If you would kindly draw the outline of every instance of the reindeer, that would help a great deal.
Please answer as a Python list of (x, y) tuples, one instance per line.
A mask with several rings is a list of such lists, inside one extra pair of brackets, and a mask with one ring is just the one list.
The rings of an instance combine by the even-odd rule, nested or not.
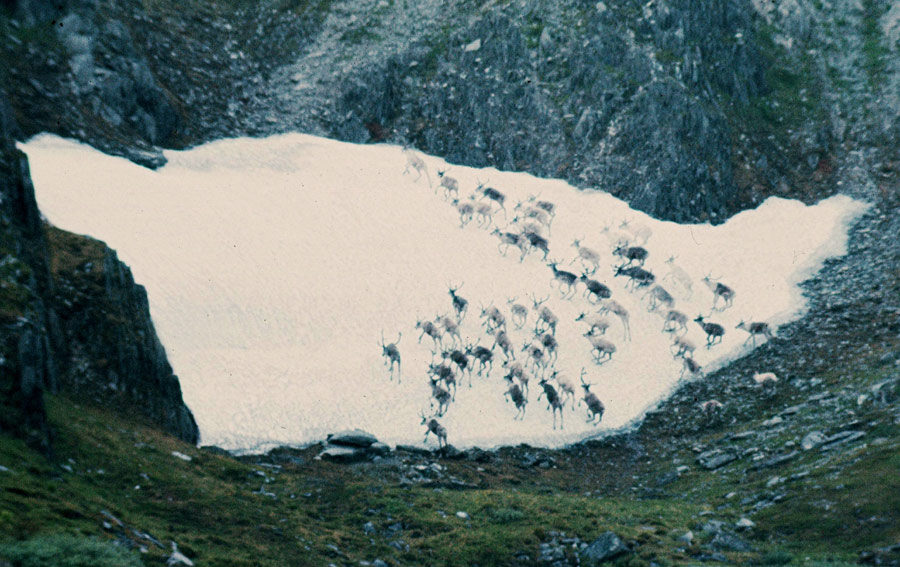
[(396, 363), (398, 371), (398, 385), (401, 381), (401, 358), (397, 344), (398, 345), (402, 337), (402, 332), (398, 333), (398, 337), (397, 341), (386, 345), (384, 342), (383, 330), (381, 336), (381, 346), (383, 350), (382, 356), (386, 358), (385, 364), (389, 364), (390, 379), (392, 380), (394, 364)]
[(557, 317), (548, 307), (541, 305), (549, 299), (549, 294), (546, 298), (539, 300), (532, 294), (533, 307), (538, 313), (535, 329), (535, 333), (542, 333), (549, 327), (554, 337), (556, 332), (556, 327), (559, 321)]
[(476, 191), (480, 192), (482, 197), (486, 197), (490, 200), (497, 203), (503, 211), (505, 219), (507, 215), (505, 207), (505, 202), (506, 196), (499, 191), (491, 187), (487, 187), (481, 182), (479, 180)]
[(680, 329), (684, 333), (688, 332), (687, 323), (687, 316), (683, 313), (674, 309), (670, 309), (666, 314), (662, 332), (671, 332), (673, 333)]
[(766, 339), (770, 340), (774, 338), (773, 334), (768, 323), (764, 322), (753, 322), (747, 323), (742, 319), (735, 328), (737, 329), (741, 329), (749, 333), (749, 335), (744, 344), (752, 339), (754, 348), (756, 347), (756, 335), (762, 335), (766, 337)]
[(455, 364), (461, 375), (468, 371), (469, 379), (469, 387), (471, 388), (472, 385), (471, 380), (471, 365), (467, 356), (466, 353), (460, 350), (455, 350), (451, 351), (445, 351), (441, 354), (445, 359), (449, 358), (452, 363)]
[(455, 287), (448, 284), (449, 294), (452, 300), (452, 304), (456, 312), (458, 321), (460, 322), (464, 319), (468, 306), (468, 301), (460, 296), (456, 292), (465, 284)]
[(540, 209), (544, 210), (551, 218), (551, 219), (555, 218), (555, 210), (556, 208), (554, 203), (547, 201), (539, 200), (540, 195), (533, 195), (533, 194), (528, 197), (528, 202), (533, 204)]
[(623, 275), (628, 277), (630, 281), (626, 284), (626, 288), (630, 285), (634, 290), (638, 287), (644, 287), (651, 284), (655, 279), (655, 275), (639, 266), (618, 266), (615, 272), (615, 276)]
[(450, 194), (455, 194), (458, 198), (459, 188), (459, 182), (454, 178), (446, 176), (446, 171), (442, 170), (438, 170), (437, 173), (440, 180), (439, 187), (444, 189), (444, 198), (449, 199)]
[(715, 344), (722, 342), (725, 330), (723, 326), (715, 323), (705, 322), (703, 316), (698, 315), (698, 316), (694, 321), (699, 324), (707, 335), (707, 348), (708, 348)]
[(633, 235), (634, 241), (641, 245), (645, 245), (652, 235), (652, 230), (646, 225), (638, 223), (632, 225), (631, 221), (626, 219), (621, 223), (619, 228)]
[(681, 379), (687, 373), (694, 377), (702, 376), (702, 367), (692, 358), (688, 356), (682, 356), (683, 366), (680, 375)]
[(555, 362), (558, 356), (557, 352), (559, 344), (553, 335), (549, 333), (544, 333), (540, 338), (540, 342), (548, 356), (548, 362)]
[(430, 187), (432, 187), (432, 182), (425, 163), (423, 159), (407, 146), (403, 146), (402, 152), (405, 156), (407, 160), (406, 167), (403, 172), (404, 175), (408, 173), (411, 168), (417, 171), (418, 175), (414, 181), (418, 181), (421, 177), (422, 173), (424, 172), (427, 178)]
[(450, 392), (441, 386), (437, 377), (431, 377), (430, 381), (432, 389), (432, 394), (431, 407), (434, 408), (434, 402), (438, 402), (438, 407), (437, 416), (443, 416), (452, 400)]
[[(735, 295), (734, 290), (728, 286), (717, 281), (720, 278), (712, 278), (710, 273), (701, 281), (714, 293), (714, 301), (712, 309), (722, 311), (732, 306)], [(721, 298), (725, 302), (723, 307), (721, 309), (717, 309), (718, 301)]]
[(561, 401), (564, 405), (566, 400), (570, 400), (574, 411), (575, 406), (575, 392), (576, 386), (569, 376), (560, 372), (559, 370), (554, 370), (550, 379), (556, 381), (558, 386), (558, 393), (561, 393)]
[(522, 348), (522, 352), (526, 352), (528, 356), (525, 363), (526, 367), (530, 361), (534, 370), (536, 373), (539, 366), (541, 369), (541, 374), (542, 376), (549, 362), (545, 358), (545, 352), (541, 347), (534, 344), (530, 344), (526, 343)]
[[(560, 290), (564, 298), (571, 293), (574, 294), (575, 290), (575, 285), (578, 280), (578, 276), (573, 273), (566, 271), (557, 269), (558, 261), (551, 261), (548, 265), (554, 273), (554, 280), (558, 281)], [(566, 285), (566, 291), (562, 292), (562, 285)]]
[(452, 401), (455, 401), (455, 397), (457, 390), (457, 383), (456, 376), (451, 367), (446, 364), (437, 365), (433, 363), (429, 365), (429, 372), (440, 381), (444, 383), (448, 390), (452, 387)]
[(589, 331), (595, 331), (600, 334), (605, 334), (609, 327), (609, 322), (606, 318), (596, 314), (592, 315), (588, 315), (587, 313), (581, 312), (579, 316), (574, 321), (582, 321), (588, 325), (589, 325)]
[(675, 300), (669, 292), (659, 285), (654, 285), (645, 295), (645, 297), (649, 296), (650, 300), (649, 301), (648, 311), (655, 311), (658, 306), (662, 305), (670, 310), (674, 308)]
[(488, 333), (492, 333), (501, 328), (506, 328), (506, 322), (505, 317), (501, 311), (497, 307), (493, 306), (486, 308), (482, 306), (481, 311), (481, 316), (484, 320), (481, 325), (485, 326)]
[(629, 317), (629, 312), (624, 306), (614, 300), (608, 300), (602, 305), (598, 311), (598, 314), (602, 314), (610, 312), (617, 316), (620, 320), (622, 322), (624, 335), (624, 340), (629, 341), (631, 340)]
[[(520, 201), (513, 209), (517, 211), (521, 210), (522, 218), (527, 219), (532, 219), (538, 222), (542, 228), (547, 230), (549, 235), (551, 229), (552, 219), (544, 209), (532, 206), (525, 206)], [(513, 222), (517, 222), (520, 216), (516, 215)]]
[(515, 360), (514, 348), (510, 339), (506, 332), (503, 330), (499, 330), (496, 334), (494, 344), (491, 348), (492, 351), (494, 347), (499, 345), (507, 361), (508, 360)]
[(527, 239), (532, 250), (537, 249), (543, 251), (542, 260), (546, 260), (549, 253), (549, 241), (539, 234), (529, 231), (523, 231), (522, 235)]
[(777, 375), (772, 372), (759, 373), (755, 372), (752, 377), (755, 383), (764, 390), (767, 394), (771, 395), (774, 394), (778, 379)]
[(607, 240), (613, 249), (620, 247), (627, 247), (633, 239), (633, 235), (617, 230), (612, 230), (610, 226), (606, 225), (601, 229), (601, 233)]
[(556, 414), (559, 413), (560, 423), (560, 429), (563, 429), (563, 405), (555, 388), (544, 378), (542, 378), (538, 381), (544, 390), (539, 394), (538, 399), (542, 396), (546, 395), (548, 403), (548, 409), (551, 409), (553, 416), (553, 429), (556, 430)]
[(528, 315), (528, 308), (524, 305), (516, 302), (518, 297), (507, 298), (507, 303), (510, 307), (513, 323), (516, 329), (521, 329), (526, 324)]
[(489, 228), (494, 220), (492, 218), (493, 210), (490, 203), (477, 202), (473, 202), (473, 206), (478, 226), (484, 228)]
[(514, 383), (512, 375), (508, 374), (503, 378), (509, 382), (509, 386), (504, 395), (508, 403), (511, 399), (518, 411), (514, 419), (524, 419), (525, 411), (527, 400), (522, 390), (519, 385)]
[(479, 368), (478, 375), (482, 376), (486, 367), (489, 374), (492, 369), (493, 359), (493, 354), (491, 350), (485, 347), (478, 345), (474, 347), (471, 346), (467, 347), (467, 354), (479, 362)]
[(587, 422), (595, 425), (599, 424), (605, 411), (605, 406), (595, 394), (590, 391), (590, 388), (593, 384), (585, 382), (584, 379), (586, 372), (582, 367), (580, 381), (584, 391), (583, 398), (579, 403), (585, 403), (587, 408), (588, 416)]
[(520, 234), (512, 232), (501, 232), (498, 227), (493, 229), (492, 234), (498, 237), (498, 251), (505, 257), (510, 245), (516, 246), (520, 251), (520, 261), (523, 261), (529, 249), (529, 244), (527, 238)]
[(664, 281), (670, 281), (683, 292), (683, 299), (688, 300), (692, 297), (693, 289), (692, 279), (687, 272), (675, 263), (676, 256), (672, 255), (665, 262), (668, 266), (668, 273), (661, 279)]
[(421, 425), (427, 425), (427, 429), (423, 443), (426, 442), (429, 434), (433, 433), (438, 440), (439, 446), (439, 450), (447, 446), (447, 430), (433, 417), (428, 419), (424, 414), (424, 412), (420, 412), (421, 421)]
[(458, 342), (462, 344), (458, 322), (447, 316), (439, 316), (438, 321), (439, 325), (445, 330), (445, 335), (450, 336), (454, 345)]
[(676, 350), (673, 354), (673, 358), (689, 356), (693, 356), (696, 347), (693, 342), (683, 337), (676, 337), (673, 343), (670, 347), (670, 353), (673, 346)]
[(464, 228), (468, 223), (472, 221), (475, 213), (475, 209), (473, 203), (469, 201), (461, 202), (457, 199), (453, 199), (451, 202), (456, 208), (460, 216), (460, 228)]
[(440, 330), (432, 321), (427, 321), (417, 320), (415, 328), (422, 330), (418, 342), (420, 344), (423, 337), (427, 335), (432, 338), (435, 347), (441, 347), (443, 338)]
[(591, 301), (590, 297), (596, 298), (597, 302), (603, 299), (608, 299), (612, 293), (610, 288), (596, 280), (590, 279), (586, 272), (579, 277), (579, 281), (583, 281), (586, 286), (584, 294), (583, 292), (583, 297), (588, 297), (588, 300)]
[(628, 260), (627, 264), (623, 264), (623, 266), (631, 266), (633, 262), (637, 261), (642, 268), (649, 254), (645, 248), (638, 246), (626, 246), (620, 245), (613, 250), (613, 254), (620, 257), (624, 260)]
[[(615, 345), (592, 331), (588, 331), (582, 335), (587, 337), (592, 346), (591, 353), (598, 365), (604, 362), (611, 360), (612, 356), (616, 351)], [(606, 360), (601, 360), (604, 356)]]
[(507, 376), (518, 379), (527, 399), (529, 382), (530, 378), (523, 364), (518, 361), (511, 361), (507, 360), (502, 364), (508, 371)]

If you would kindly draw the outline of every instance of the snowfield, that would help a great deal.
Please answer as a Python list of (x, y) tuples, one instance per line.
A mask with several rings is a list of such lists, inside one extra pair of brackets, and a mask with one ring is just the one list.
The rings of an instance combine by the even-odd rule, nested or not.
[[(358, 426), (390, 444), (424, 442), (420, 412), (431, 413), (427, 369), (433, 358), (433, 340), (416, 328), (416, 322), (454, 314), (447, 285), (456, 285), (470, 307), (459, 328), (464, 342), (491, 347), (494, 341), (482, 324), (481, 307), (497, 306), (505, 316), (517, 360), (526, 360), (522, 347), (533, 339), (536, 317), (531, 297), (540, 298), (558, 316), (556, 369), (578, 382), (582, 367), (607, 410), (599, 427), (587, 423), (584, 405), (564, 409), (564, 428), (556, 429), (536, 379), (532, 380), (525, 419), (515, 421), (516, 407), (504, 400), (503, 353), (496, 347), (492, 372), (466, 377), (441, 421), (455, 447), (517, 445), (560, 446), (631, 425), (681, 381), (682, 360), (671, 356), (673, 333), (662, 333), (664, 308), (650, 313), (646, 288), (635, 291), (614, 273), (613, 241), (623, 220), (647, 237), (645, 266), (675, 298), (674, 308), (688, 316), (687, 339), (698, 345), (694, 357), (706, 373), (749, 351), (748, 333), (734, 328), (741, 319), (768, 322), (772, 329), (801, 315), (806, 307), (797, 284), (815, 273), (826, 258), (846, 253), (847, 227), (867, 206), (841, 195), (811, 206), (775, 197), (718, 225), (681, 225), (652, 219), (603, 192), (582, 192), (561, 181), (493, 170), (466, 168), (423, 155), (434, 189), (414, 171), (404, 173), (406, 158), (398, 146), (354, 145), (295, 133), (266, 139), (228, 139), (181, 152), (167, 151), (168, 165), (155, 172), (65, 139), (43, 134), (20, 146), (28, 154), (40, 208), (53, 225), (106, 241), (133, 270), (135, 279), (147, 287), (153, 319), (201, 431), (202, 443), (245, 452), (315, 442), (335, 431)], [(549, 257), (579, 276), (584, 269), (572, 242), (576, 239), (601, 256), (595, 278), (630, 312), (631, 341), (625, 341), (621, 320), (610, 314), (606, 338), (617, 346), (611, 361), (596, 365), (579, 314), (598, 311), (580, 283), (569, 300), (538, 251), (522, 260), (515, 246), (502, 256), (497, 237), (475, 219), (462, 228), (460, 215), (437, 188), (439, 168), (458, 180), (463, 203), (481, 181), (506, 195), (506, 217), (495, 205), (491, 227), (505, 228), (516, 217), (515, 204), (535, 194), (557, 206), (548, 239)], [(713, 312), (714, 295), (702, 280), (708, 273), (735, 291), (732, 307)], [(388, 343), (401, 338), (402, 378), (391, 377), (382, 355), (381, 334)], [(693, 319), (701, 314), (726, 329), (722, 343), (706, 349), (706, 334)], [(526, 326), (515, 329), (507, 299), (516, 298), (530, 309)], [(665, 261), (673, 255), (681, 277)]]

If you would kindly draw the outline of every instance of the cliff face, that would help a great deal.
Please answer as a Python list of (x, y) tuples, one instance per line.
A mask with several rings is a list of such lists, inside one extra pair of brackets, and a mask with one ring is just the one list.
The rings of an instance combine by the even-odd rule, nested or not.
[(12, 136), (14, 125), (4, 93), (0, 92), (0, 328), (2, 332), (0, 340), (0, 429), (25, 437), (32, 445), (48, 450), (50, 441), (50, 432), (45, 419), (43, 391), (55, 387), (56, 361), (54, 348), (61, 338), (54, 327), (55, 317), (47, 302), (52, 289), (46, 254), (47, 247), (30, 179), (26, 156), (15, 149)]
[(50, 264), (54, 285), (53, 300), (62, 336), (62, 357), (65, 361), (58, 381), (60, 389), (73, 397), (82, 398), (101, 404), (135, 411), (167, 431), (193, 444), (198, 441), (198, 430), (192, 414), (184, 404), (178, 379), (174, 374), (151, 321), (146, 289), (134, 282), (130, 269), (118, 260), (116, 253), (98, 241), (50, 227), (47, 231), (50, 248)]
[(43, 393), (62, 391), (102, 403), (114, 400), (184, 440), (195, 443), (200, 435), (192, 416), (182, 400), (180, 388), (153, 329), (145, 290), (134, 282), (129, 269), (102, 243), (54, 229), (48, 229), (42, 224), (28, 170), (27, 158), (14, 147), (12, 117), (4, 97), (0, 97), (0, 237), (0, 324), (3, 330), (0, 346), (0, 398), (3, 408), (0, 429), (28, 438), (29, 442), (48, 451), (52, 439), (44, 411)]

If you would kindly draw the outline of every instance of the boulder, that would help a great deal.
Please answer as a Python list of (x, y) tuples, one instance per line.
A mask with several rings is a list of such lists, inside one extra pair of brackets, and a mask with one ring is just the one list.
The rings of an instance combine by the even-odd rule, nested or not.
[(361, 462), (367, 460), (369, 456), (365, 448), (332, 445), (327, 447), (323, 452), (318, 455), (320, 459), (340, 463), (350, 463)]
[(589, 566), (598, 565), (626, 553), (631, 551), (618, 536), (613, 531), (608, 531), (601, 535), (589, 545), (580, 552), (581, 564)]
[(367, 432), (357, 429), (352, 429), (328, 435), (326, 439), (330, 444), (341, 446), (366, 448), (378, 442), (377, 438)]

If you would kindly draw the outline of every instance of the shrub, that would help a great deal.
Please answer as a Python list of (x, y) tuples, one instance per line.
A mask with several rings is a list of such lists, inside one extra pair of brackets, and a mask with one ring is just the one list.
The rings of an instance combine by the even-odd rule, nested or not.
[(110, 542), (101, 541), (95, 538), (86, 538), (65, 534), (56, 534), (52, 535), (40, 536), (25, 541), (7, 544), (0, 544), (0, 558), (10, 562), (13, 567), (141, 567), (141, 563), (137, 555)]

